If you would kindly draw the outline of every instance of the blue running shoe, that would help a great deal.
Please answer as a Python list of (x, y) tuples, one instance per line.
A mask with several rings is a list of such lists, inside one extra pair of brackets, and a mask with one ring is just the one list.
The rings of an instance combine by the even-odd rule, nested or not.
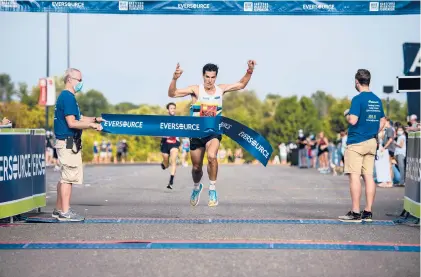
[(195, 187), (192, 192), (190, 200), (190, 204), (193, 206), (197, 206), (199, 202), (200, 197), (200, 193), (201, 193), (203, 189), (203, 185), (201, 183), (199, 186), (199, 189), (195, 189)]
[(213, 206), (217, 206), (218, 204), (218, 198), (216, 190), (209, 190), (209, 199), (208, 206), (213, 207)]

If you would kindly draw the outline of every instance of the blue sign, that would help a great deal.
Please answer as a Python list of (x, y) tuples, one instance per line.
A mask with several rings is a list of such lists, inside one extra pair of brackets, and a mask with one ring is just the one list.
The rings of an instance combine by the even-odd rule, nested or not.
[(45, 206), (46, 202), (45, 161), (45, 130), (15, 129), (2, 129), (0, 132), (0, 163), (0, 218), (2, 218), (26, 212), (37, 207)]
[(107, 114), (103, 114), (102, 118), (107, 121), (101, 123), (104, 132), (115, 134), (123, 134), (132, 135), (151, 136), (200, 138), (216, 134), (224, 134), (235, 141), (264, 165), (266, 166), (271, 156), (273, 149), (267, 140), (255, 131), (234, 120), (222, 116), (212, 117), (173, 116), (147, 115), (108, 114)]
[(421, 57), (420, 44), (421, 43), (405, 43), (403, 44), (404, 64), (404, 74), (407, 76), (420, 76)]
[(0, 11), (13, 12), (40, 12), (63, 13), (114, 14), (162, 15), (166, 14), (179, 15), (397, 15), (420, 14), (420, 1), (269, 1), (265, 2), (261, 1), (33, 1), (12, 1), (0, 0)]
[[(404, 68), (404, 74), (407, 76), (420, 76), (421, 56), (420, 43), (404, 43), (403, 46)], [(408, 92), (407, 95), (408, 111), (408, 115), (416, 114), (419, 119), (420, 117), (420, 92)]]

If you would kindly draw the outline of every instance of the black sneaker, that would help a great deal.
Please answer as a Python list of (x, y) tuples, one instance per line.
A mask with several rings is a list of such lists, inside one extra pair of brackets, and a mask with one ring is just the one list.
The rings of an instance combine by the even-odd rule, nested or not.
[(173, 189), (173, 184), (169, 183), (167, 186), (168, 189)]
[(356, 213), (352, 211), (349, 211), (346, 215), (338, 217), (340, 221), (345, 222), (362, 222), (361, 215), (361, 213)]
[(162, 163), (161, 162), (161, 167), (164, 171), (166, 169), (165, 165)]
[(372, 212), (370, 212), (363, 210), (361, 214), (361, 216), (362, 220), (368, 222), (372, 222)]

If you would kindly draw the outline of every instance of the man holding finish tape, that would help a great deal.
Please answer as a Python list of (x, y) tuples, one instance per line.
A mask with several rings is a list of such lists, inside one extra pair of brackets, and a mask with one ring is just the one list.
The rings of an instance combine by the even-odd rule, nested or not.
[[(372, 92), (369, 87), (371, 79), (371, 75), (369, 71), (364, 69), (359, 69), (355, 75), (355, 88), (359, 93), (357, 96), (353, 97), (350, 109), (345, 111), (344, 114), (349, 124), (347, 144), (344, 156), (344, 173), (349, 175), (349, 179), (352, 204), (352, 208), (345, 216), (339, 216), (339, 221), (350, 222), (372, 221), (372, 206), (375, 198), (376, 186), (373, 177), (374, 163), (378, 145), (377, 138), (377, 134), (384, 128), (386, 120), (381, 99)], [(362, 188), (359, 176), (363, 176), (365, 182), (366, 200), (366, 205), (362, 213), (360, 210), (360, 201)]]
[(82, 75), (78, 69), (70, 68), (65, 73), (64, 81), (65, 85), (65, 89), (60, 94), (57, 100), (54, 113), (54, 131), (56, 139), (55, 147), (57, 151), (58, 158), (61, 169), (61, 173), (60, 180), (57, 185), (57, 194), (56, 207), (51, 216), (61, 221), (83, 221), (85, 218), (79, 215), (70, 208), (70, 201), (73, 183), (82, 184), (83, 180), (83, 168), (81, 152), (81, 138), (83, 129), (93, 129), (99, 131), (103, 130), (100, 122), (105, 121), (100, 117), (86, 117), (81, 115), (76, 98), (76, 93), (80, 92), (83, 86)]
[[(221, 116), (222, 112), (222, 99), (225, 92), (243, 90), (247, 85), (253, 73), (254, 68), (257, 63), (253, 60), (248, 60), (248, 68), (245, 75), (239, 82), (232, 84), (224, 84), (216, 85), (215, 83), (218, 73), (218, 66), (214, 64), (206, 64), (202, 70), (204, 84), (198, 85), (194, 85), (181, 89), (177, 89), (176, 84), (177, 80), (183, 72), (179, 64), (177, 64), (168, 92), (168, 96), (173, 98), (186, 96), (190, 95), (192, 97), (191, 116), (210, 117)], [(194, 186), (189, 203), (193, 206), (198, 205), (203, 186), (200, 182), (203, 175), (202, 169), (205, 152), (206, 150), (208, 163), (207, 170), (210, 182), (209, 191), (209, 199), (208, 206), (218, 206), (218, 196), (216, 192), (216, 183), (218, 168), (217, 155), (222, 135), (213, 135), (203, 138), (190, 138), (190, 149), (192, 164), (192, 175)]]

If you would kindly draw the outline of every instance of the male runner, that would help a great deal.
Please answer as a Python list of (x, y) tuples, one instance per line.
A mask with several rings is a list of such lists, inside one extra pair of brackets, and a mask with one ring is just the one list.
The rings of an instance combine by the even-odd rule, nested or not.
[[(206, 64), (202, 70), (204, 84), (198, 85), (193, 85), (183, 89), (177, 89), (176, 82), (183, 72), (178, 63), (168, 91), (168, 97), (182, 97), (190, 95), (192, 98), (192, 104), (190, 110), (191, 116), (204, 116), (209, 117), (220, 116), (222, 112), (222, 99), (225, 92), (243, 90), (247, 85), (252, 75), (256, 62), (253, 60), (248, 60), (248, 68), (245, 75), (239, 82), (232, 84), (225, 84), (215, 85), (218, 72), (218, 67), (213, 64)], [(190, 149), (192, 164), (192, 176), (194, 184), (194, 188), (192, 192), (190, 202), (192, 206), (198, 205), (203, 186), (200, 182), (203, 175), (202, 167), (205, 151), (207, 151), (208, 166), (207, 167), (208, 176), (210, 181), (209, 192), (209, 199), (208, 206), (218, 206), (218, 198), (215, 187), (218, 169), (217, 154), (222, 136), (220, 135), (212, 135), (204, 138), (190, 138)]]
[[(169, 158), (171, 161), (170, 180), (167, 186), (168, 189), (172, 189), (174, 177), (176, 170), (176, 159), (178, 155), (179, 150), (180, 142), (178, 137), (162, 137), (161, 142), (160, 149), (163, 157), (163, 161), (161, 164), (162, 169), (164, 170), (169, 167)], [(166, 107), (170, 116), (175, 116), (176, 105), (175, 103), (169, 103)]]
[(188, 160), (188, 154), (190, 151), (190, 139), (188, 138), (183, 138), (182, 141), (182, 165), (185, 167), (189, 166), (188, 165), (187, 158)]

